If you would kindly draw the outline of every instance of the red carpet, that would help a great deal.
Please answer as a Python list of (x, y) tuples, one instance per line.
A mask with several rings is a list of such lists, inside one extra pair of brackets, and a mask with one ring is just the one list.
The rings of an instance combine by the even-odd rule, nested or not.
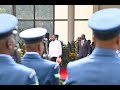
[(67, 77), (67, 72), (66, 68), (60, 68), (60, 79), (61, 79), (65, 80)]

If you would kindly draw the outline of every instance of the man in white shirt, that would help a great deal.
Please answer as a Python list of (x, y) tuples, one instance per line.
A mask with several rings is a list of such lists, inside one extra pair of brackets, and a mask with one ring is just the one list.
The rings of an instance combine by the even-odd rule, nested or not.
[(60, 41), (58, 40), (57, 39), (56, 35), (52, 35), (51, 38), (52, 40), (49, 45), (49, 55), (51, 59), (51, 61), (57, 62), (56, 61), (57, 58), (61, 58), (62, 52), (62, 46)]

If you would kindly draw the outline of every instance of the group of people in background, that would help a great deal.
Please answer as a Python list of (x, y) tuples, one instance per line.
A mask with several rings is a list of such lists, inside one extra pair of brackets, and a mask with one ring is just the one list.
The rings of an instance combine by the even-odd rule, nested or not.
[[(31, 28), (20, 32), (19, 37), (24, 40), (26, 51), (24, 55), (21, 59), (21, 64), (16, 63), (12, 56), (16, 49), (16, 44), (13, 31), (18, 24), (18, 19), (14, 16), (10, 14), (0, 14), (0, 69), (0, 85), (59, 85), (60, 81), (60, 68), (59, 64), (61, 63), (62, 48), (62, 46), (59, 40), (58, 41), (56, 35), (52, 35), (51, 40), (49, 44), (49, 56), (51, 60), (44, 59), (42, 58), (44, 51), (44, 37), (47, 32), (48, 31), (44, 28)], [(90, 19), (88, 21), (88, 26), (92, 29), (93, 35), (93, 39), (94, 43), (92, 43), (92, 48), (89, 40), (86, 40), (85, 36), (83, 33), (81, 36), (78, 40), (77, 45), (77, 52), (78, 60), (70, 62), (67, 64), (67, 68), (68, 76), (65, 81), (63, 85), (120, 85), (120, 58), (117, 51), (120, 44), (120, 19), (118, 19), (120, 16), (120, 9), (116, 8), (109, 8), (111, 9), (106, 9), (98, 11), (92, 15)]]
[[(77, 40), (76, 39), (77, 48), (76, 46), (77, 51), (76, 49), (77, 53), (78, 60), (79, 59), (83, 58), (91, 54), (95, 47), (95, 43), (94, 40), (91, 44), (91, 40), (86, 40), (86, 38), (84, 34), (82, 34), (80, 38), (79, 36)], [(48, 42), (48, 46), (49, 50), (48, 48), (49, 53), (48, 53), (51, 60), (56, 62), (56, 60), (59, 56), (61, 59), (62, 53), (62, 44), (60, 40), (58, 40), (58, 35), (51, 35), (50, 40)]]

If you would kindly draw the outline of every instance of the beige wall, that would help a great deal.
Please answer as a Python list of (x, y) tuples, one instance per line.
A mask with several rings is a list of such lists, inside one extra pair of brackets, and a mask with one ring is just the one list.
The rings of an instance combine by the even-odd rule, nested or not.
[(68, 19), (68, 5), (55, 5), (55, 19)]
[(93, 5), (75, 5), (75, 19), (89, 19), (93, 12)]
[(81, 36), (81, 34), (85, 34), (87, 40), (91, 40), (92, 42), (92, 31), (88, 26), (88, 22), (86, 21), (75, 21), (75, 27), (74, 31), (75, 29), (74, 35), (75, 33), (75, 40), (78, 39), (76, 38)]
[(81, 34), (85, 34), (87, 40), (91, 40), (92, 42), (92, 30), (88, 27), (88, 23), (87, 20), (82, 20), (83, 19), (89, 19), (93, 13), (93, 5), (75, 5), (75, 19), (82, 19), (80, 20), (78, 20), (73, 23), (75, 23), (74, 26), (75, 24), (74, 29), (74, 40), (76, 40), (79, 36), (80, 38)]
[[(77, 6), (77, 9), (76, 10), (77, 10), (77, 12), (75, 12), (75, 17), (77, 19), (77, 18), (81, 17), (80, 19), (83, 19), (85, 17), (86, 19), (89, 19), (89, 18), (92, 14), (88, 13), (89, 12), (92, 11), (92, 13), (102, 9), (105, 9), (105, 8), (120, 8), (120, 5), (92, 5), (90, 6), (90, 5), (88, 5), (89, 7), (87, 7), (87, 5), (76, 5)], [(85, 34), (86, 35), (86, 39), (90, 39), (92, 41), (92, 37), (93, 35), (92, 35), (92, 30), (90, 29), (87, 24), (87, 21), (85, 21), (84, 20), (82, 21), (82, 20), (79, 21), (74, 21), (74, 33), (73, 33), (74, 34), (74, 40), (76, 40), (78, 36), (78, 37), (81, 36), (81, 34)], [(68, 22), (61, 22), (61, 23), (59, 22), (56, 23), (56, 25), (55, 25), (55, 34), (57, 34), (60, 35), (60, 38), (59, 39), (65, 43), (66, 45), (68, 41), (68, 32), (69, 32), (68, 27), (69, 25), (67, 24)], [(59, 17), (56, 17), (56, 18), (61, 18), (61, 17), (65, 19), (67, 19), (67, 16), (68, 16), (67, 8), (68, 9), (67, 5), (65, 6), (64, 4), (63, 6), (61, 5), (59, 6), (66, 7), (65, 9), (62, 10), (60, 10), (60, 7), (57, 7), (57, 9), (56, 9), (56, 14), (58, 14)], [(65, 16), (65, 18), (62, 16), (63, 14), (66, 14), (64, 15)], [(76, 15), (76, 13), (81, 12), (80, 13)], [(81, 8), (79, 6), (84, 6)], [(90, 7), (93, 6), (93, 8)], [(62, 15), (61, 15), (61, 12), (62, 12)], [(84, 10), (81, 10), (84, 9)], [(85, 15), (86, 14), (86, 16)], [(81, 16), (81, 15), (83, 15)], [(75, 11), (75, 10), (74, 10)], [(69, 20), (68, 21), (69, 21)]]
[[(92, 36), (94, 36), (92, 35), (92, 30), (88, 26), (86, 21), (81, 21), (81, 22), (78, 22), (77, 20), (75, 24), (75, 28), (74, 29), (75, 32), (74, 32), (75, 35), (74, 36), (75, 36), (74, 40), (77, 39), (78, 36), (80, 36), (82, 33), (86, 35), (86, 39), (90, 39), (92, 41)], [(120, 5), (93, 5), (93, 12), (99, 11), (98, 10), (105, 9), (105, 8), (120, 8)], [(87, 10), (89, 11), (90, 8), (86, 8), (86, 10), (85, 10), (87, 12)], [(84, 12), (84, 10), (81, 10), (82, 11), (81, 13)], [(87, 5), (84, 5), (84, 6), (87, 6)], [(80, 11), (80, 9), (78, 11)], [(87, 13), (84, 13), (87, 14)], [(90, 16), (87, 16), (90, 17)], [(75, 28), (77, 28), (75, 29)], [(90, 6), (90, 5), (89, 6)], [(82, 8), (81, 8), (82, 9)], [(90, 14), (89, 14), (90, 15)], [(92, 15), (92, 14), (91, 15)]]
[(55, 21), (55, 34), (58, 34), (59, 36), (59, 40), (63, 41), (64, 44), (67, 44), (68, 42), (68, 22), (66, 21)]

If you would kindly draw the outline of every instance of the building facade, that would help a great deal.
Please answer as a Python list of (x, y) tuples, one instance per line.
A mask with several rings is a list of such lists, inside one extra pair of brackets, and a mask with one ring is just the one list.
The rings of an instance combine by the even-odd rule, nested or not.
[(81, 34), (85, 34), (87, 39), (92, 40), (92, 32), (88, 26), (87, 23), (88, 20), (93, 13), (101, 9), (107, 8), (116, 7), (120, 8), (120, 5), (0, 5), (0, 13), (9, 13), (14, 15), (18, 18), (19, 22), (18, 26), (19, 32), (21, 31), (29, 28), (40, 27), (46, 28), (48, 30), (49, 36), (53, 34), (58, 34), (59, 36), (59, 40), (63, 41), (64, 44), (68, 44), (66, 43), (76, 40), (79, 36), (80, 38)]

